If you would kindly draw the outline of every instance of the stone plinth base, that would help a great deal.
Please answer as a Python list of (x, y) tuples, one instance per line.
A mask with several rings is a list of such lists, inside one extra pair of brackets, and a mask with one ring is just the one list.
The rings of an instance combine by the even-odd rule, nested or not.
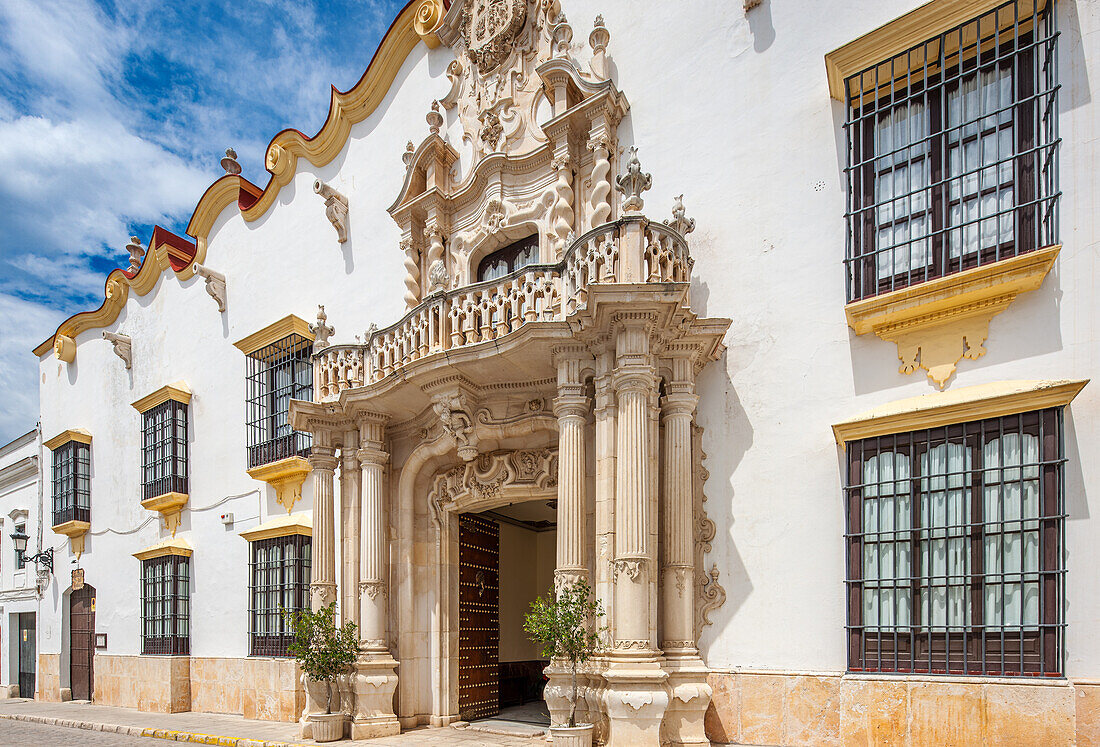
[(190, 656), (125, 656), (96, 653), (93, 662), (94, 703), (133, 708), (144, 711), (175, 713), (191, 710)]
[(387, 654), (363, 659), (356, 663), (356, 671), (353, 676), (354, 704), (350, 733), (352, 739), (367, 739), (384, 736), (391, 736), (400, 733), (401, 727), (393, 707), (394, 693), (398, 683), (396, 671), (399, 663)]
[(672, 745), (711, 745), (705, 731), (705, 715), (711, 701), (712, 689), (707, 680), (708, 670), (698, 656), (686, 658), (667, 659), (663, 666), (668, 676), (669, 702), (662, 727), (662, 743)]
[(661, 725), (669, 704), (667, 675), (658, 662), (632, 661), (617, 661), (613, 660), (602, 675), (607, 683), (604, 698), (609, 725), (606, 746), (611, 747), (660, 747)]

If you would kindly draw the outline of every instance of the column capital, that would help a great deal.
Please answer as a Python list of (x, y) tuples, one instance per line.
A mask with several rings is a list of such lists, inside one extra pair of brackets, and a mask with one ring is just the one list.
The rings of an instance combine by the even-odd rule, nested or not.
[(649, 365), (630, 365), (618, 369), (612, 375), (612, 384), (617, 394), (633, 391), (649, 394), (656, 389), (657, 379), (655, 368)]
[(389, 453), (371, 446), (366, 446), (358, 449), (355, 453), (357, 459), (361, 466), (365, 467), (368, 465), (383, 465), (387, 463), (389, 459)]
[(666, 418), (680, 416), (690, 416), (694, 413), (698, 403), (699, 397), (695, 393), (680, 391), (669, 391), (661, 400), (661, 412), (662, 418)]
[(333, 448), (313, 446), (308, 461), (313, 471), (323, 471), (332, 472), (337, 468), (338, 461)]

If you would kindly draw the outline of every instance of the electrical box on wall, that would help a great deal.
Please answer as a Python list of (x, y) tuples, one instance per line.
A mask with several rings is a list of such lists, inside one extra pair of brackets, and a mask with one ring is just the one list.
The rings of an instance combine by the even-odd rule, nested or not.
[(234, 523), (234, 514), (231, 512), (228, 512), (221, 514), (220, 519), (224, 525), (229, 526)]

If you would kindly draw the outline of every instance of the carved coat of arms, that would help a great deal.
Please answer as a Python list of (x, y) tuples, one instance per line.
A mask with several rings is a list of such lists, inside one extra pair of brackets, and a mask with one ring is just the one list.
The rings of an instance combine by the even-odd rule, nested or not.
[(527, 0), (471, 0), (465, 11), (465, 29), (468, 56), (476, 64), (481, 75), (489, 74), (504, 61), (512, 50), (516, 38), (524, 27), (527, 13)]

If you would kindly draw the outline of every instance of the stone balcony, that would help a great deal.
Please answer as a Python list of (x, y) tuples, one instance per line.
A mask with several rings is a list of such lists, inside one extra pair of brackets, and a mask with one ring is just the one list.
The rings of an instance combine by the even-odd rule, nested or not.
[(464, 348), (499, 340), (533, 323), (562, 322), (587, 306), (589, 289), (595, 285), (688, 283), (693, 263), (684, 237), (673, 227), (636, 215), (629, 215), (594, 228), (573, 241), (557, 264), (529, 265), (504, 277), (438, 293), (424, 300), (393, 325), (372, 331), (362, 344), (328, 346), (314, 352), (314, 398), (319, 402), (336, 400), (343, 391), (377, 383), (417, 361)]

